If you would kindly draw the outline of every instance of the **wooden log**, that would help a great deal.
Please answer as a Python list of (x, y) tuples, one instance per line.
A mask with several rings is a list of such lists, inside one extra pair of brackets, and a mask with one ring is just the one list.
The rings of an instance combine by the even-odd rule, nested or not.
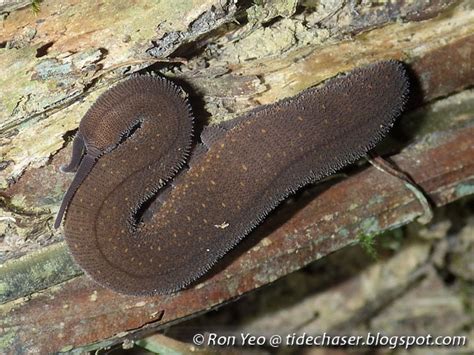
[(348, 179), (308, 189), (279, 210), (215, 268), (212, 274), (195, 287), (170, 296), (145, 298), (122, 296), (101, 288), (81, 273), (67, 254), (60, 231), (53, 231), (51, 226), (61, 198), (71, 179), (57, 171), (70, 154), (69, 139), (84, 112), (101, 92), (126, 76), (141, 70), (159, 71), (183, 85), (190, 95), (198, 120), (214, 123), (229, 119), (250, 109), (293, 95), (338, 73), (379, 59), (394, 58), (409, 63), (414, 79), (411, 109), (439, 98), (459, 93), (403, 118), (392, 137), (405, 137), (401, 142), (388, 141), (384, 151), (399, 152), (393, 159), (417, 181), (438, 207), (474, 192), (472, 91), (463, 90), (474, 83), (472, 52), (474, 45), (474, 14), (467, 1), (406, 2), (396, 1), (386, 5), (371, 7), (347, 4), (339, 8), (321, 7), (311, 1), (300, 2), (301, 10), (296, 12), (296, 1), (277, 1), (272, 4), (238, 6), (232, 1), (182, 1), (151, 4), (139, 0), (132, 6), (120, 1), (104, 2), (66, 0), (60, 3), (44, 0), (37, 15), (28, 8), (0, 7), (3, 18), (0, 36), (0, 234), (2, 322), (0, 350), (11, 353), (64, 351), (75, 348), (96, 349), (146, 334), (222, 304), (358, 240), (361, 235), (378, 233), (413, 221), (422, 211), (417, 201), (401, 182), (371, 168), (352, 171)]
[[(295, 212), (294, 207), (285, 209), (250, 236), (233, 252), (223, 259), (218, 267), (221, 271), (194, 287), (170, 296), (150, 297), (123, 296), (98, 286), (85, 276), (78, 277), (58, 286), (54, 286), (25, 298), (10, 302), (2, 306), (5, 313), (3, 325), (4, 338), (10, 339), (9, 346), (22, 350), (39, 349), (43, 352), (54, 352), (70, 345), (76, 347), (107, 339), (109, 344), (121, 341), (128, 336), (140, 336), (163, 325), (209, 309), (289, 273), (348, 244), (356, 242), (360, 235), (373, 234), (408, 223), (424, 212), (411, 192), (398, 180), (373, 168), (368, 168), (322, 191), (313, 192), (310, 199), (302, 199), (300, 209)], [(474, 176), (474, 128), (471, 126), (443, 134), (433, 133), (417, 144), (407, 148), (394, 158), (395, 162), (414, 178), (437, 206), (442, 205), (473, 192)], [(293, 213), (292, 217), (281, 225), (281, 214)]]

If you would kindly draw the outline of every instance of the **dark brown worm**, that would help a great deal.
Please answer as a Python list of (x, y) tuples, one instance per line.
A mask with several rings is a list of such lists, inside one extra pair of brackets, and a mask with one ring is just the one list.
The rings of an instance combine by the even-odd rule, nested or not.
[[(175, 87), (164, 80), (150, 77), (135, 77), (115, 87), (103, 95), (86, 115), (81, 123), (72, 161), (66, 171), (79, 166), (77, 175), (63, 206), (68, 207), (65, 223), (66, 241), (76, 261), (97, 282), (116, 291), (134, 295), (168, 293), (181, 289), (202, 275), (256, 226), (286, 197), (304, 185), (327, 176), (364, 155), (387, 133), (405, 104), (409, 84), (402, 65), (395, 61), (384, 61), (367, 66), (330, 80), (320, 87), (308, 89), (296, 96), (258, 109), (223, 125), (205, 128), (201, 137), (204, 144), (195, 145), (188, 168), (173, 179), (172, 186), (162, 192), (143, 223), (136, 225), (135, 214), (145, 200), (159, 189), (180, 168), (188, 153), (192, 135), (192, 124), (188, 106)], [(84, 152), (84, 157), (78, 165), (77, 152)]]

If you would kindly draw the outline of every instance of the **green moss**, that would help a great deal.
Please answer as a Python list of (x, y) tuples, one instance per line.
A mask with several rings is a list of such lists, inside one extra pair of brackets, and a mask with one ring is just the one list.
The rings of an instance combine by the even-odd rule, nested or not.
[(38, 0), (32, 0), (31, 7), (34, 14), (37, 15), (40, 11), (40, 2), (42, 1)]
[(398, 228), (393, 230), (389, 230), (379, 233), (361, 233), (357, 238), (359, 245), (374, 259), (378, 259), (378, 254), (377, 249), (381, 250), (382, 249), (396, 251), (400, 249), (403, 241), (404, 236), (404, 232), (403, 228)]
[(357, 237), (359, 245), (365, 250), (368, 255), (374, 259), (378, 258), (377, 252), (375, 246), (375, 239), (376, 235), (372, 234), (373, 235), (367, 234), (361, 234)]

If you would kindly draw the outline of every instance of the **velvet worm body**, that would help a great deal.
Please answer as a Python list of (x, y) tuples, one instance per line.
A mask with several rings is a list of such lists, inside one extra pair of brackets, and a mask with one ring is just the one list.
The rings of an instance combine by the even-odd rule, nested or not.
[[(67, 209), (65, 221), (65, 238), (75, 261), (98, 283), (122, 293), (139, 295), (168, 293), (179, 290), (198, 278), (264, 219), (267, 214), (289, 195), (306, 184), (320, 180), (362, 156), (384, 137), (403, 108), (408, 90), (408, 82), (402, 65), (395, 61), (384, 61), (356, 69), (349, 73), (329, 80), (319, 87), (310, 88), (293, 97), (255, 110), (223, 125), (205, 128), (198, 143), (192, 150), (187, 169), (182, 168), (192, 143), (192, 121), (189, 106), (176, 87), (165, 80), (151, 77), (134, 77), (116, 86), (101, 96), (81, 122), (72, 160), (66, 170), (77, 170), (76, 176), (65, 197), (56, 225), (60, 224), (63, 212)], [(136, 220), (137, 212), (144, 201), (157, 192), (159, 196), (139, 224)], [(164, 182), (171, 179), (171, 185), (163, 189)]]

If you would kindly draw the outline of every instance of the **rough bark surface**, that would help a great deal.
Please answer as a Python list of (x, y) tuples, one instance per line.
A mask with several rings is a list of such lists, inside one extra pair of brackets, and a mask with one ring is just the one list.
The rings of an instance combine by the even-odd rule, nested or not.
[(405, 115), (379, 151), (392, 156), (400, 167), (412, 176), (437, 207), (474, 193), (474, 92), (468, 89), (474, 85), (473, 49), (474, 45), (474, 13), (471, 1), (399, 1), (371, 4), (365, 2), (294, 0), (247, 2), (204, 0), (186, 0), (152, 3), (145, 1), (47, 1), (39, 2), (39, 11), (34, 12), (28, 2), (0, 1), (1, 26), (0, 39), (0, 252), (1, 267), (0, 296), (2, 303), (1, 352), (51, 352), (88, 346), (94, 349), (137, 337), (218, 305), (268, 283), (334, 251), (358, 241), (363, 235), (374, 235), (413, 221), (423, 212), (414, 195), (399, 181), (363, 164), (346, 172), (350, 176), (307, 189), (280, 208), (234, 252), (223, 260), (210, 276), (195, 287), (171, 296), (147, 298), (125, 297), (101, 288), (88, 279), (74, 264), (63, 245), (61, 231), (51, 229), (62, 196), (72, 177), (60, 173), (58, 168), (70, 155), (70, 140), (82, 116), (101, 92), (130, 74), (154, 71), (168, 77), (187, 89), (199, 124), (224, 121), (255, 107), (288, 97), (339, 73), (376, 60), (394, 58), (408, 63), (414, 82), (409, 113)]

